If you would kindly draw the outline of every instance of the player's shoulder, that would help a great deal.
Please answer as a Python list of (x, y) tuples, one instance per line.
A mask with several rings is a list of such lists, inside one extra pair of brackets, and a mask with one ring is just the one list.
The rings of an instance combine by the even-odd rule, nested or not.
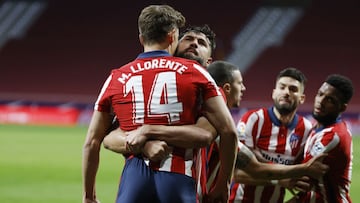
[(247, 116), (260, 114), (264, 114), (265, 111), (266, 113), (266, 108), (253, 108), (255, 109), (251, 109), (244, 113), (244, 116)]
[(204, 70), (206, 70), (206, 68), (196, 61), (197, 60), (183, 58), (174, 56), (170, 57), (174, 59), (172, 60), (175, 60), (187, 66), (191, 67), (200, 68)]
[(245, 112), (241, 117), (238, 122), (238, 126), (239, 128), (242, 124), (245, 127), (246, 124), (244, 123), (252, 122), (256, 122), (261, 116), (258, 115), (258, 112), (263, 110), (261, 108), (257, 108), (255, 109), (251, 109)]

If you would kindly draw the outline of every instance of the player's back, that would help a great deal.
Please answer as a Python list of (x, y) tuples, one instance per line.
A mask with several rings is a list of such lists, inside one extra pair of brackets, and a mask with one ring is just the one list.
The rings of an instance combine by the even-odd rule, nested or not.
[(205, 93), (205, 96), (210, 97), (218, 94), (205, 69), (192, 61), (169, 56), (165, 57), (140, 58), (118, 69), (113, 71), (113, 77), (111, 87), (115, 89), (111, 100), (116, 114), (119, 120), (122, 130), (131, 130), (143, 124), (157, 124), (174, 125), (191, 124), (195, 123), (197, 117), (201, 93)]
[[(111, 105), (119, 121), (121, 129), (127, 131), (135, 129), (143, 124), (181, 125), (188, 124), (194, 124), (198, 116), (200, 105), (200, 101), (204, 101), (208, 98), (221, 95), (215, 82), (206, 70), (195, 61), (171, 56), (166, 52), (162, 51), (154, 51), (140, 54), (137, 59), (117, 69), (113, 70), (103, 87), (97, 102), (97, 108), (101, 111), (110, 111)], [(149, 166), (154, 169), (181, 173), (189, 176), (193, 176), (192, 166), (193, 154), (192, 149), (188, 149), (174, 148), (171, 156), (160, 163), (149, 162)]]

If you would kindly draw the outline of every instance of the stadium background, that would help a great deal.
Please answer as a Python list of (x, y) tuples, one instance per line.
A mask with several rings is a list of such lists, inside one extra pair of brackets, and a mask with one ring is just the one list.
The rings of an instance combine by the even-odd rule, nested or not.
[[(271, 93), (276, 75), (283, 68), (291, 66), (301, 69), (308, 78), (306, 103), (300, 107), (300, 112), (307, 115), (311, 111), (313, 99), (318, 88), (329, 73), (341, 73), (352, 79), (355, 87), (355, 94), (344, 117), (351, 124), (354, 135), (360, 135), (360, 99), (358, 91), (360, 84), (359, 78), (360, 28), (360, 2), (356, 0), (272, 0), (208, 1), (202, 0), (164, 1), (103, 1), (37, 0), (10, 1), (0, 1), (0, 154), (0, 202), (21, 202), (80, 202), (81, 194), (81, 150), (93, 105), (102, 84), (111, 69), (132, 60), (142, 50), (138, 41), (137, 24), (137, 16), (142, 8), (151, 3), (167, 3), (179, 10), (187, 17), (187, 23), (194, 25), (208, 24), (217, 33), (217, 47), (214, 58), (233, 61), (241, 67), (247, 89), (240, 108), (231, 110), (236, 120), (245, 109), (272, 105)], [(123, 162), (122, 157), (103, 149), (100, 169), (97, 180), (98, 192), (102, 202), (113, 202)], [(360, 190), (359, 156), (360, 136), (355, 136), (354, 141), (354, 161), (353, 180), (351, 191), (354, 203), (360, 201), (360, 195), (355, 192)], [(265, 23), (257, 24), (256, 28), (249, 26), (256, 21)], [(248, 38), (245, 42), (242, 37), (247, 33)], [(256, 31), (249, 34), (250, 27)]]
[[(127, 63), (143, 50), (138, 42), (137, 17), (141, 9), (150, 3), (149, 1), (107, 1), (103, 3), (80, 0), (76, 1), (62, 0), (35, 1), (3, 1), (1, 5), (0, 24), (1, 39), (0, 44), (0, 123), (87, 124), (91, 109), (102, 84), (111, 69)], [(236, 119), (248, 108), (271, 105), (271, 93), (276, 75), (283, 68), (293, 66), (303, 71), (309, 79), (306, 89), (307, 101), (300, 107), (301, 113), (308, 114), (311, 108), (316, 91), (326, 76), (331, 73), (340, 73), (352, 78), (356, 89), (360, 86), (357, 78), (359, 74), (360, 32), (360, 3), (355, 0), (296, 0), (292, 1), (276, 0), (214, 1), (196, 0), (198, 1), (152, 1), (151, 3), (168, 3), (182, 12), (187, 18), (187, 23), (193, 25), (209, 24), (217, 35), (217, 48), (213, 58), (231, 61), (241, 66), (247, 89), (243, 98), (242, 109), (233, 109), (233, 114)], [(360, 98), (357, 90), (345, 116), (354, 126), (354, 130), (358, 130), (359, 120)], [(24, 14), (27, 8), (37, 8), (32, 17)], [(262, 22), (254, 25), (256, 18)], [(246, 32), (248, 36), (240, 39)], [(251, 34), (251, 21), (253, 29)], [(21, 24), (24, 28), (19, 30)]]

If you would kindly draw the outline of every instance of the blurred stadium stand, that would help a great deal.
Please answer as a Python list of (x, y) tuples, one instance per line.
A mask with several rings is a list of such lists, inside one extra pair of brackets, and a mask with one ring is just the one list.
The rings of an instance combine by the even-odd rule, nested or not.
[[(187, 17), (187, 23), (194, 25), (208, 24), (217, 34), (217, 49), (213, 58), (232, 61), (241, 66), (247, 89), (241, 105), (247, 109), (271, 104), (271, 93), (277, 73), (285, 67), (292, 66), (302, 70), (309, 79), (306, 89), (307, 99), (305, 104), (301, 106), (301, 111), (310, 111), (318, 87), (329, 73), (341, 73), (353, 79), (356, 90), (360, 85), (358, 79), (360, 62), (359, 58), (360, 48), (360, 3), (356, 0), (311, 0), (297, 1), (271, 0), (219, 1), (212, 2), (203, 0), (191, 1), (184, 1), (151, 1), (155, 4), (167, 3), (179, 10)], [(77, 107), (88, 109), (92, 106), (103, 82), (111, 69), (131, 61), (143, 50), (138, 41), (137, 18), (140, 11), (144, 6), (149, 5), (148, 1), (108, 1), (104, 2), (59, 0), (37, 1), (15, 1), (30, 4), (43, 5), (29, 26), (19, 36), (10, 38), (0, 46), (0, 98), (1, 104), (16, 102), (50, 104), (73, 104)], [(289, 16), (276, 18), (272, 22), (283, 20), (282, 24), (271, 32), (263, 27), (254, 33), (266, 37), (262, 45), (256, 51), (252, 45), (248, 51), (255, 54), (238, 62), (236, 40), (253, 19), (255, 14), (264, 9), (267, 11), (291, 10), (294, 20)], [(360, 110), (360, 98), (357, 90), (348, 109), (354, 118), (358, 119)], [(0, 29), (2, 20), (1, 13), (7, 0), (0, 3)], [(263, 21), (268, 20), (272, 17), (265, 17)], [(272, 15), (278, 16), (279, 11)]]

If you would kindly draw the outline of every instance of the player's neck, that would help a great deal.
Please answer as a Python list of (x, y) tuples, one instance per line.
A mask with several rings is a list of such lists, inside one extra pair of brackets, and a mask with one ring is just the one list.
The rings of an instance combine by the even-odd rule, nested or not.
[(170, 47), (168, 43), (156, 43), (154, 44), (148, 45), (144, 45), (144, 52), (154, 51), (158, 51), (161, 50), (166, 51), (170, 53)]
[(294, 117), (296, 113), (296, 111), (294, 111), (288, 114), (280, 114), (276, 108), (274, 108), (274, 111), (275, 115), (282, 125), (286, 126), (290, 124), (293, 120)]

